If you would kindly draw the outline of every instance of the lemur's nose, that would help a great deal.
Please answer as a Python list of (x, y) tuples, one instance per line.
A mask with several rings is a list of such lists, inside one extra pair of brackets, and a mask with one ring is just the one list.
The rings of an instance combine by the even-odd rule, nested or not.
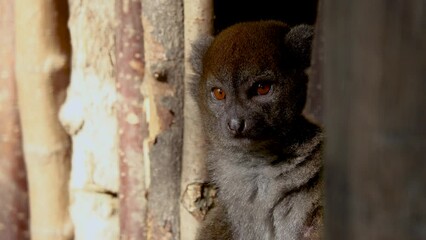
[(245, 122), (246, 121), (233, 118), (234, 119), (229, 120), (228, 123), (228, 128), (230, 132), (234, 135), (240, 134), (244, 132), (245, 128)]

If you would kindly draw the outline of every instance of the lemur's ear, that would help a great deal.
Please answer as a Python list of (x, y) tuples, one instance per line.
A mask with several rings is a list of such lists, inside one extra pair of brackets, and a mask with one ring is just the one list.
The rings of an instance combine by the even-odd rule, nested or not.
[(298, 25), (292, 28), (291, 29), (286, 36), (285, 42), (289, 50), (289, 52), (297, 63), (297, 65), (301, 66), (304, 68), (310, 66), (311, 58), (312, 46), (312, 42), (314, 34), (314, 29), (311, 25)]
[(213, 41), (214, 38), (211, 36), (204, 36), (195, 41), (192, 45), (192, 51), (190, 56), (189, 57), (189, 61), (191, 64), (194, 71), (194, 73), (191, 77), (191, 81), (190, 81), (188, 90), (192, 96), (196, 101), (198, 101), (200, 84), (201, 77), (203, 69), (203, 57), (205, 54), (207, 50)]
[(205, 35), (207, 36), (203, 36), (196, 41), (192, 44), (192, 51), (189, 60), (196, 75), (201, 75), (203, 66), (202, 62), (204, 54), (205, 54), (208, 48), (211, 44), (213, 41), (213, 36), (209, 36)]

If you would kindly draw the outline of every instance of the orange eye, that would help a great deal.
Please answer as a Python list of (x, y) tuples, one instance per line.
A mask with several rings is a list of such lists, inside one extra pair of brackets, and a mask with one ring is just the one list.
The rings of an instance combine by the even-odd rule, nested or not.
[(257, 86), (257, 94), (260, 95), (266, 95), (271, 89), (271, 84), (265, 83), (259, 83)]
[(225, 93), (221, 88), (213, 88), (212, 91), (214, 96), (217, 100), (221, 100), (225, 99), (226, 94)]

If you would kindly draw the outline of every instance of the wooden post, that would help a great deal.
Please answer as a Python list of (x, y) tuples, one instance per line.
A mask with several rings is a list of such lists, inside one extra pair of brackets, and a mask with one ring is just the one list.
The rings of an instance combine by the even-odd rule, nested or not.
[(0, 128), (0, 193), (2, 205), (0, 209), (0, 235), (2, 239), (29, 239), (29, 226), (28, 222), (29, 216), (26, 173), (23, 155), (21, 133), (18, 109), (14, 66), (15, 60), (15, 45), (14, 41), (15, 37), (14, 25), (14, 1), (0, 1), (0, 104), (0, 117), (1, 121)]
[(53, 0), (16, 0), (15, 14), (16, 18), (16, 75), (18, 91), (18, 98), (23, 137), (25, 161), (28, 174), (31, 224), (31, 240), (46, 240), (71, 239), (73, 235), (72, 225), (69, 219), (68, 208), (69, 199), (68, 190), (68, 185), (70, 166), (70, 143), (69, 138), (60, 124), (57, 116), (59, 107), (65, 96), (65, 89), (69, 81), (70, 38), (67, 29), (68, 8), (66, 2)]
[(425, 158), (426, 136), (426, 6), (423, 0), (390, 1), (383, 0), (373, 1), (364, 0), (350, 1), (328, 0), (325, 3), (324, 43), (325, 59), (324, 71), (326, 84), (325, 117), (327, 137), (325, 169), (326, 177), (326, 239), (358, 239), (415, 240), (426, 239), (426, 162)]
[(144, 174), (145, 168), (143, 160), (143, 139), (148, 136), (148, 126), (146, 120), (146, 115), (143, 108), (143, 98), (140, 88), (144, 71), (144, 59), (143, 32), (141, 20), (141, 1), (133, 1), (117, 0), (116, 10), (118, 22), (116, 29), (116, 86), (118, 94), (117, 108), (119, 133), (120, 179), (119, 197), (120, 203), (119, 213), (120, 223), (120, 239), (124, 240), (137, 239), (146, 239), (146, 208), (147, 202), (146, 197), (147, 193)]
[(70, 182), (70, 190), (71, 198), (70, 211), (75, 230), (75, 240), (97, 239), (108, 240), (114, 240), (119, 239), (119, 202), (118, 198), (119, 178), (119, 137), (117, 115), (117, 96), (115, 76), (116, 50), (115, 43), (116, 23), (116, 6), (115, 1), (92, 0), (88, 1), (69, 0), (70, 12), (69, 24), (72, 46), (72, 71), (71, 82), (67, 92), (67, 98), (60, 111), (61, 122), (71, 136), (73, 144), (72, 167)]
[(151, 170), (147, 174), (149, 188), (148, 201), (148, 239), (180, 239), (179, 212), (179, 206), (183, 128), (183, 79), (184, 63), (183, 0), (170, 0), (160, 1), (142, 0), (142, 22), (144, 30), (144, 42), (146, 66), (142, 89), (145, 101), (144, 105), (149, 124), (149, 136), (144, 141), (144, 158), (146, 163), (145, 168)]
[(189, 59), (192, 49), (192, 45), (198, 38), (213, 35), (213, 0), (195, 1), (185, 0), (184, 4), (185, 58), (185, 77), (184, 84), (185, 88), (184, 99), (184, 134), (182, 166), (181, 195), (180, 221), (185, 224), (181, 224), (181, 239), (189, 240), (194, 239), (200, 222), (209, 209), (208, 200), (204, 194), (207, 192), (206, 178), (207, 176), (205, 164), (205, 157), (206, 153), (204, 137), (201, 125), (198, 108), (196, 104), (188, 91), (189, 85), (192, 80), (193, 71)]

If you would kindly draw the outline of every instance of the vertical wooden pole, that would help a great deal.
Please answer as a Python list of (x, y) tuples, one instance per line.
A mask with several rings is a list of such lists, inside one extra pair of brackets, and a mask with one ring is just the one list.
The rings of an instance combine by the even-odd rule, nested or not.
[(0, 119), (2, 119), (0, 126), (0, 193), (2, 205), (0, 209), (0, 235), (2, 239), (29, 239), (29, 235), (28, 222), (29, 216), (26, 173), (23, 155), (21, 133), (17, 103), (17, 98), (14, 65), (15, 63), (15, 45), (14, 41), (15, 37), (14, 25), (14, 1), (0, 1), (0, 104)]
[(160, 1), (142, 0), (142, 20), (144, 31), (144, 41), (146, 69), (142, 88), (145, 100), (144, 106), (149, 124), (149, 136), (144, 141), (144, 158), (146, 163), (145, 167), (150, 170), (146, 175), (149, 180), (148, 209), (148, 239), (180, 239), (179, 210), (183, 127), (183, 81), (184, 61), (183, 0), (170, 0)]
[(134, 1), (118, 0), (116, 8), (118, 23), (116, 30), (116, 85), (118, 96), (117, 108), (119, 133), (120, 179), (119, 197), (120, 203), (120, 239), (124, 240), (131, 239), (146, 239), (146, 207), (147, 203), (146, 196), (146, 190), (144, 174), (143, 149), (143, 139), (148, 136), (148, 126), (146, 120), (146, 115), (143, 109), (143, 97), (140, 89), (144, 72), (144, 59), (143, 32), (141, 18), (141, 4), (140, 0)]
[(325, 102), (327, 138), (325, 167), (326, 177), (326, 239), (358, 239), (415, 240), (426, 239), (426, 163), (425, 159), (426, 139), (426, 5), (423, 0), (391, 1), (382, 0), (372, 1), (362, 0), (350, 1), (326, 0), (325, 5), (325, 19), (324, 32), (326, 96)]
[(69, 197), (68, 192), (68, 185), (70, 166), (70, 143), (69, 138), (60, 124), (57, 116), (59, 107), (65, 96), (65, 89), (69, 81), (70, 40), (67, 28), (68, 11), (66, 2), (57, 0), (16, 0), (15, 14), (16, 18), (16, 75), (18, 91), (18, 98), (23, 137), (25, 159), (28, 175), (31, 224), (31, 239), (36, 240), (41, 239), (46, 240), (71, 239), (73, 234), (68, 212)]
[(185, 61), (185, 74), (184, 85), (185, 89), (184, 96), (184, 134), (182, 166), (181, 195), (180, 221), (184, 224), (181, 224), (181, 239), (189, 240), (194, 239), (200, 222), (204, 217), (209, 208), (208, 201), (204, 195), (207, 191), (206, 178), (205, 157), (206, 153), (204, 137), (201, 125), (198, 108), (190, 94), (189, 90), (189, 85), (192, 80), (193, 71), (189, 60), (192, 50), (192, 44), (201, 37), (210, 36), (213, 34), (213, 1), (209, 0), (197, 1), (185, 0), (184, 3)]
[(71, 197), (70, 212), (75, 231), (75, 240), (114, 240), (119, 239), (119, 201), (118, 197), (119, 185), (119, 136), (117, 116), (117, 96), (115, 67), (116, 59), (116, 5), (115, 1), (92, 0), (88, 1), (69, 0), (70, 12), (69, 24), (72, 46), (72, 74), (66, 100), (61, 108), (60, 115), (61, 123), (71, 136), (73, 145), (72, 164), (70, 183), (70, 191)]

